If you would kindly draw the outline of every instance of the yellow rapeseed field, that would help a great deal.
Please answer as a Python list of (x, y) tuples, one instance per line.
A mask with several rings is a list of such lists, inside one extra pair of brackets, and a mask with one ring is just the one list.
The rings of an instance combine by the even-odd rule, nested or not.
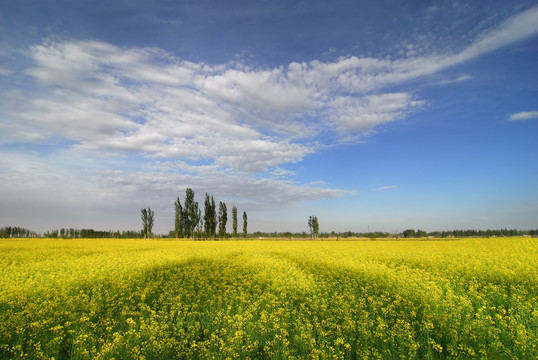
[(538, 238), (491, 238), (444, 241), (220, 241), (206, 242), (147, 240), (0, 240), (0, 358), (7, 359), (410, 359), (538, 359)]

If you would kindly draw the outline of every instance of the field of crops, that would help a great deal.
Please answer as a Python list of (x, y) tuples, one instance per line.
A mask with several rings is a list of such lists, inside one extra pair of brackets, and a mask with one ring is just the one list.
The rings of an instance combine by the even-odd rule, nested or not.
[(63, 359), (445, 359), (538, 359), (538, 238), (493, 238), (438, 241), (242, 241), (210, 242), (139, 240), (0, 240), (0, 358)]

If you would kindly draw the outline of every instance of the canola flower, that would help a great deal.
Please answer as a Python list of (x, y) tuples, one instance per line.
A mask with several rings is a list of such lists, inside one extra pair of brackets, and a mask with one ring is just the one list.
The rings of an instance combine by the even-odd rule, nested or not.
[(495, 238), (446, 241), (266, 241), (203, 242), (142, 240), (0, 240), (0, 359), (387, 359), (538, 359), (538, 240), (530, 238)]

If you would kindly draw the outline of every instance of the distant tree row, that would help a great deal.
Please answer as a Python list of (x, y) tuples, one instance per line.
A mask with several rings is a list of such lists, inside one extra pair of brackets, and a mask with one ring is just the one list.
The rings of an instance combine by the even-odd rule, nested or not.
[[(506, 229), (496, 230), (467, 230), (441, 231), (428, 232), (421, 230), (416, 230), (408, 229), (401, 233), (379, 232), (354, 232), (350, 231), (340, 232), (320, 232), (316, 237), (323, 238), (369, 238), (373, 239), (380, 238), (395, 238), (399, 237), (416, 238), (432, 237), (439, 238), (443, 238), (480, 237), (507, 236), (523, 236), (525, 235), (538, 236), (538, 229), (534, 230), (510, 230)], [(258, 238), (277, 238), (302, 239), (313, 238), (312, 232), (264, 232), (258, 231), (250, 234), (251, 237)]]
[[(516, 230), (512, 229), (488, 230), (467, 230), (437, 231), (426, 233), (425, 231), (409, 229), (401, 233), (377, 232), (354, 232), (350, 231), (342, 232), (323, 232), (316, 235), (320, 238), (386, 238), (403, 237), (416, 238), (425, 237), (446, 238), (507, 236), (522, 236), (527, 235), (538, 236), (538, 229), (534, 230)], [(40, 234), (30, 230), (22, 228), (8, 226), (0, 229), (0, 238), (23, 238), (34, 237), (59, 238), (144, 238), (143, 231), (101, 231), (90, 229), (65, 229), (53, 230)], [(244, 230), (241, 236), (253, 238), (275, 238), (304, 239), (311, 238), (313, 234), (306, 232), (263, 232), (259, 231), (248, 234)], [(175, 238), (175, 232), (172, 231), (168, 234), (158, 236), (163, 237)], [(196, 238), (205, 238), (205, 232), (195, 232)], [(236, 227), (231, 235), (237, 237), (237, 222)], [(244, 224), (246, 224), (246, 213), (244, 213)], [(13, 231), (9, 229), (23, 229)]]
[(37, 233), (31, 230), (25, 228), (19, 227), (5, 226), (7, 227), (4, 227), (0, 228), (0, 238), (25, 238), (38, 237)]
[(427, 237), (430, 235), (425, 231), (421, 230), (407, 229), (401, 235), (405, 238), (418, 238)]
[(517, 236), (530, 235), (534, 236), (538, 235), (538, 229), (529, 230), (505, 229), (492, 230), (491, 229), (485, 230), (464, 230), (442, 231), (436, 231), (428, 233), (428, 236), (441, 237), (481, 237), (504, 236)]
[(389, 237), (420, 238), (424, 237), (447, 238), (454, 237), (458, 238), (465, 237), (482, 237), (505, 236), (518, 236), (529, 235), (534, 236), (538, 235), (538, 229), (534, 230), (499, 229), (497, 230), (464, 230), (436, 231), (428, 232), (418, 229), (416, 230), (412, 229), (408, 229), (400, 233), (377, 232), (373, 233), (357, 233), (349, 232), (338, 233), (332, 232), (330, 235), (340, 237), (380, 237), (378, 238)]
[(79, 238), (115, 238), (119, 239), (134, 238), (144, 238), (143, 234), (139, 231), (116, 231), (110, 230), (106, 231), (102, 231), (90, 229), (72, 229), (74, 228), (66, 229), (63, 228), (58, 230), (51, 230), (44, 233), (43, 236), (45, 238), (62, 238), (66, 239)]
[[(243, 222), (242, 237), (249, 237), (260, 238), (264, 237), (277, 238), (373, 238), (390, 238), (399, 237), (410, 238), (433, 237), (437, 238), (464, 237), (520, 236), (527, 235), (538, 236), (538, 229), (530, 230), (505, 229), (491, 230), (460, 230), (427, 232), (422, 230), (408, 229), (400, 233), (378, 232), (319, 232), (319, 222), (316, 215), (310, 216), (308, 220), (309, 232), (255, 232), (248, 235), (247, 231), (248, 221), (246, 212), (243, 212)], [(183, 206), (178, 197), (175, 203), (175, 230), (165, 235), (161, 235), (157, 237), (211, 239), (218, 237), (223, 238), (227, 237), (226, 228), (228, 220), (226, 203), (219, 202), (218, 216), (214, 198), (206, 194), (204, 204), (204, 216), (194, 200), (194, 191), (188, 187)], [(0, 227), (0, 238), (33, 238), (37, 237), (52, 238), (143, 238), (156, 237), (152, 232), (154, 220), (154, 212), (149, 208), (140, 210), (144, 229), (140, 231), (102, 231), (90, 229), (82, 229), (66, 228), (51, 230), (42, 234), (26, 228), (14, 226), (8, 226)], [(238, 237), (238, 209), (233, 205), (232, 210), (232, 237)]]

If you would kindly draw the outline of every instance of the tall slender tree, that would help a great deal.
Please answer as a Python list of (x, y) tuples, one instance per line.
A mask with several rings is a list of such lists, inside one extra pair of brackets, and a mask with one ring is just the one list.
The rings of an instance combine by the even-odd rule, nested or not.
[(227, 213), (227, 208), (225, 203), (223, 202), (219, 202), (219, 237), (224, 238), (226, 237), (226, 233)]
[(194, 234), (194, 231), (200, 220), (200, 213), (199, 209), (198, 204), (194, 199), (194, 192), (191, 188), (187, 188), (186, 191), (183, 210), (184, 226), (184, 236), (188, 238), (192, 238)]
[(309, 217), (308, 221), (308, 225), (310, 230), (310, 234), (312, 238), (316, 238), (318, 236), (319, 232), (319, 224), (317, 216), (313, 215)]
[(247, 234), (247, 216), (246, 212), (243, 212), (243, 237), (246, 238)]
[(237, 236), (237, 225), (238, 227), (237, 209), (235, 205), (233, 205), (232, 210), (232, 221), (233, 221), (232, 225), (233, 229), (233, 237), (236, 238)]
[(317, 238), (319, 234), (319, 224), (317, 216), (314, 216), (313, 222), (313, 226), (314, 238)]
[(145, 238), (150, 238), (152, 235), (152, 229), (154, 222), (154, 211), (152, 211), (149, 206), (147, 209), (141, 209), (141, 218), (143, 226), (142, 235)]
[(216, 225), (217, 219), (215, 202), (213, 196), (210, 197), (206, 192), (204, 206), (204, 224), (205, 236), (208, 238), (214, 238), (216, 230)]
[(194, 221), (196, 225), (195, 226), (193, 229), (193, 238), (194, 236), (194, 230), (197, 229), (196, 234), (197, 232), (197, 237), (200, 237), (201, 230), (203, 226), (203, 222), (202, 218), (201, 211), (199, 208), (197, 201), (195, 204), (195, 210)]
[(148, 206), (148, 238), (153, 237), (152, 230), (154, 223), (154, 211), (152, 211)]
[(145, 238), (147, 237), (148, 227), (148, 216), (147, 209), (143, 208), (142, 210), (141, 208), (141, 219), (143, 227), (142, 232), (142, 237)]
[(175, 202), (174, 201), (175, 211), (175, 235), (176, 239), (183, 237), (184, 225), (184, 218), (183, 209), (179, 198), (178, 196)]

